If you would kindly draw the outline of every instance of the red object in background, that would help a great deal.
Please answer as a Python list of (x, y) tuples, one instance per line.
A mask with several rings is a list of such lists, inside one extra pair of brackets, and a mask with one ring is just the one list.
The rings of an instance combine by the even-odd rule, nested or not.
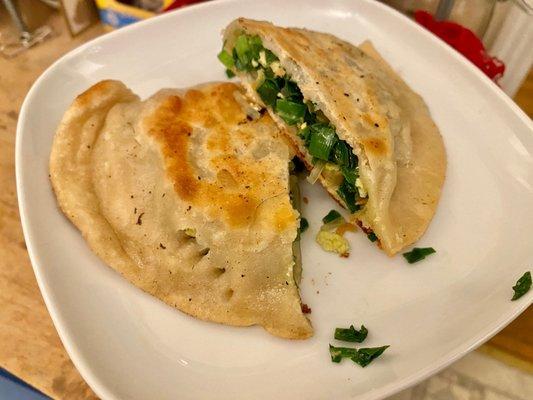
[(496, 57), (492, 57), (487, 53), (483, 44), (479, 38), (470, 30), (456, 23), (449, 21), (438, 21), (434, 19), (433, 15), (425, 11), (419, 10), (414, 13), (415, 20), (420, 24), (450, 45), (466, 57), (489, 77), (496, 82), (503, 76), (505, 69), (504, 63)]
[(163, 12), (171, 11), (172, 10), (188, 5), (201, 2), (206, 0), (176, 0), (173, 2), (162, 11)]

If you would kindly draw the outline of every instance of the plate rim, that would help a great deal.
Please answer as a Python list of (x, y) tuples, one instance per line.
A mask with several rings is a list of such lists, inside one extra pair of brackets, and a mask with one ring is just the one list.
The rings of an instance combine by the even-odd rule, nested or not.
[[(112, 37), (118, 37), (154, 24), (158, 24), (161, 20), (173, 18), (205, 9), (229, 6), (233, 3), (253, 2), (253, 0), (216, 0), (218, 1), (198, 3), (141, 21), (97, 37), (69, 51), (49, 66), (34, 82), (24, 98), (17, 123), (15, 147), (15, 164), (16, 186), (19, 211), (23, 233), (32, 267), (43, 299), (61, 341), (78, 372), (99, 398), (106, 399), (120, 399), (100, 379), (90, 366), (88, 359), (77, 347), (75, 338), (71, 334), (54, 300), (48, 283), (43, 276), (45, 267), (40, 263), (39, 245), (34, 245), (31, 230), (32, 223), (26, 213), (26, 200), (27, 193), (22, 176), (24, 168), (21, 151), (29, 105), (35, 93), (39, 90), (42, 83), (61, 64), (83, 52), (88, 48)], [(484, 343), (504, 328), (524, 311), (533, 301), (517, 303), (513, 311), (496, 320), (486, 329), (467, 340), (427, 366), (406, 377), (391, 382), (383, 386), (360, 395), (360, 399), (377, 400), (397, 393), (422, 381), (439, 372)], [(456, 62), (460, 64), (464, 72), (469, 74), (493, 93), (501, 101), (533, 132), (533, 122), (517, 104), (491, 80), (463, 56), (441, 40), (400, 12), (383, 3), (370, 0), (358, 0), (358, 1), (404, 21), (411, 29), (415, 29), (417, 35), (431, 41), (433, 46), (437, 46)]]

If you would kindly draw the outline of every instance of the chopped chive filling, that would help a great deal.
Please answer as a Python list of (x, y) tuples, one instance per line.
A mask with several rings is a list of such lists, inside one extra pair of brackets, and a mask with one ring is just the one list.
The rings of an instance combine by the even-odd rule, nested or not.
[(337, 193), (347, 206), (349, 210), (353, 213), (361, 209), (360, 205), (355, 202), (358, 197), (358, 190), (356, 186), (350, 184), (345, 177), (344, 180), (341, 184), (337, 190)]
[(218, 58), (224, 66), (228, 69), (230, 69), (234, 67), (234, 62), (233, 58), (227, 51), (223, 50), (218, 54)]
[(298, 130), (297, 134), (303, 141), (313, 159), (313, 164), (317, 162), (331, 164), (339, 178), (336, 182), (341, 182), (337, 190), (338, 195), (352, 213), (360, 210), (365, 202), (366, 195), (362, 188), (360, 194), (358, 187), (362, 187), (360, 181), (356, 184), (359, 174), (357, 157), (348, 143), (340, 139), (333, 126), (321, 111), (316, 109), (312, 102), (304, 102), (304, 98), (298, 86), (279, 64), (279, 59), (269, 50), (263, 47), (261, 39), (257, 36), (248, 35), (243, 33), (237, 37), (231, 54), (224, 49), (218, 54), (218, 58), (227, 69), (240, 71), (251, 72), (263, 77), (256, 90), (262, 101), (290, 126), (296, 126)]
[(294, 125), (302, 120), (306, 110), (306, 105), (302, 104), (288, 100), (282, 99), (277, 99), (275, 105), (275, 112), (289, 125)]
[(331, 151), (339, 139), (334, 129), (331, 125), (323, 123), (316, 123), (310, 127), (310, 138), (308, 148), (310, 154), (314, 157), (325, 161), (329, 160)]
[(274, 106), (276, 102), (277, 96), (279, 89), (278, 85), (274, 81), (267, 79), (256, 89), (261, 98), (267, 105)]

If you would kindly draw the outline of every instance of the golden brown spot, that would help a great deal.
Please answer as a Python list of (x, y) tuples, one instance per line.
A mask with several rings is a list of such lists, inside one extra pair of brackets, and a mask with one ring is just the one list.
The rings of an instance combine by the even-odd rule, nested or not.
[(230, 301), (234, 294), (234, 290), (232, 289), (228, 289), (224, 291), (224, 297), (225, 301)]
[[(230, 139), (228, 131), (226, 129), (222, 129), (219, 125), (218, 130), (218, 134), (210, 136), (207, 142), (207, 148), (212, 151), (217, 150), (224, 153), (228, 153), (230, 148)], [(217, 122), (211, 125), (212, 128), (216, 128)], [(206, 128), (210, 128), (207, 125)]]
[(223, 169), (219, 171), (217, 175), (217, 179), (221, 184), (223, 186), (226, 188), (235, 188), (238, 184), (232, 174), (227, 169)]
[(95, 99), (100, 97), (106, 92), (115, 84), (117, 84), (117, 82), (110, 80), (104, 80), (97, 83), (78, 96), (75, 101), (81, 105), (86, 105), (84, 104), (92, 103)]
[(385, 142), (381, 139), (379, 138), (372, 138), (363, 141), (363, 146), (365, 150), (365, 152), (370, 153), (376, 156), (383, 155), (387, 152), (387, 146)]
[(282, 204), (276, 211), (274, 217), (274, 223), (276, 228), (279, 233), (287, 229), (290, 225), (294, 224), (295, 218), (294, 212), (292, 208), (287, 204)]
[(256, 210), (258, 206), (258, 201), (254, 198), (246, 197), (232, 196), (231, 200), (227, 204), (226, 209), (228, 214), (230, 218), (231, 223), (236, 226), (243, 226), (248, 225), (253, 222), (253, 218)]
[(175, 189), (182, 199), (191, 201), (194, 200), (199, 190), (199, 184), (188, 161), (188, 154), (189, 140), (193, 128), (180, 118), (182, 110), (182, 100), (177, 96), (168, 96), (155, 111), (151, 117), (151, 128), (149, 133), (157, 139), (161, 144), (167, 171), (173, 180)]
[(374, 120), (370, 114), (366, 113), (362, 115), (362, 118), (368, 125), (375, 126), (376, 121)]
[[(175, 190), (179, 197), (188, 201), (193, 207), (199, 207), (209, 214), (221, 217), (231, 226), (247, 226), (253, 223), (259, 205), (267, 198), (279, 193), (279, 185), (265, 186), (265, 182), (270, 182), (274, 178), (258, 162), (244, 163), (234, 154), (234, 142), (231, 131), (245, 116), (240, 107), (233, 97), (233, 92), (239, 89), (236, 85), (229, 83), (187, 92), (181, 100), (178, 96), (169, 96), (161, 102), (146, 121), (150, 133), (158, 142), (162, 149), (167, 174), (173, 182)], [(208, 128), (208, 135), (206, 145), (209, 150), (211, 168), (216, 174), (214, 178), (203, 177), (199, 179), (200, 173), (196, 170), (195, 163), (190, 160), (189, 149), (196, 133), (191, 125)], [(249, 143), (253, 138), (249, 132), (251, 123), (239, 126), (238, 138), (241, 143)], [(272, 223), (283, 227), (289, 223), (281, 215)]]

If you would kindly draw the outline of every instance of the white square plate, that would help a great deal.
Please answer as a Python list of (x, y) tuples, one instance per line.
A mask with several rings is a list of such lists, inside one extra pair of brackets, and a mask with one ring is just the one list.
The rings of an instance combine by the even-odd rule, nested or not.
[[(38, 282), (57, 329), (75, 365), (96, 393), (104, 399), (348, 399), (377, 399), (389, 395), (432, 374), (494, 335), (531, 303), (533, 292), (511, 303), (512, 285), (533, 263), (533, 129), (531, 121), (498, 88), (456, 52), (405, 17), (374, 1), (271, 0), (266, 2), (231, 0), (206, 3), (175, 12), (105, 35), (69, 53), (47, 70), (35, 83), (23, 104), (17, 135), (17, 184), (24, 232)], [(324, 214), (335, 205), (320, 187), (302, 186), (310, 201), (302, 212), (310, 221), (310, 230), (303, 235), (304, 277), (302, 285), (302, 300), (311, 307), (315, 336), (307, 341), (289, 341), (272, 337), (259, 328), (236, 328), (198, 321), (167, 306), (130, 285), (93, 255), (80, 235), (58, 209), (48, 179), (48, 159), (54, 133), (62, 115), (75, 96), (99, 80), (109, 78), (123, 80), (134, 92), (146, 97), (162, 87), (185, 87), (206, 81), (226, 79), (216, 56), (221, 47), (220, 32), (231, 20), (239, 16), (270, 20), (280, 25), (301, 26), (332, 33), (355, 44), (368, 38), (412, 87), (424, 97), (443, 135), (448, 155), (448, 169), (442, 199), (432, 224), (418, 245), (436, 247), (437, 253), (421, 263), (409, 266), (401, 256), (389, 258), (375, 248), (362, 233), (351, 234), (351, 257), (345, 260), (320, 250), (312, 239)], [(327, 350), (335, 327), (364, 323), (371, 332), (364, 346), (392, 345), (383, 356), (364, 369), (348, 361), (332, 364)]]

